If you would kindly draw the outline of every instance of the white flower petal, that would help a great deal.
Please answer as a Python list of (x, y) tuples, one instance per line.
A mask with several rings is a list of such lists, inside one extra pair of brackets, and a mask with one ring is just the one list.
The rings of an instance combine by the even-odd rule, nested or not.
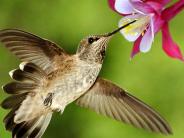
[(140, 51), (145, 53), (149, 51), (151, 48), (151, 46), (153, 42), (154, 36), (152, 32), (152, 27), (150, 26), (143, 37), (140, 43)]
[(130, 14), (134, 12), (134, 10), (130, 2), (128, 1), (130, 0), (116, 0), (115, 3), (115, 11), (116, 9), (119, 13), (124, 14)]
[(154, 20), (153, 15), (150, 20), (151, 31), (153, 38), (154, 36), (154, 23), (153, 18)]
[(136, 22), (121, 30), (120, 32), (127, 40), (132, 42), (136, 40), (144, 31), (146, 29), (150, 22), (150, 16), (148, 15), (136, 14), (134, 15), (130, 15), (125, 17), (120, 20), (118, 26), (120, 27), (134, 20), (138, 20)]

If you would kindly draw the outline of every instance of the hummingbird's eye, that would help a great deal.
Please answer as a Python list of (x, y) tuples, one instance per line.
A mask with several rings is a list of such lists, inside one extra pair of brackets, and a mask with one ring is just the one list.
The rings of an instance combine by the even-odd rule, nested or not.
[(95, 39), (91, 37), (89, 38), (88, 39), (88, 43), (92, 44), (95, 40)]
[(89, 37), (88, 39), (88, 43), (92, 44), (93, 42), (99, 40), (99, 37)]

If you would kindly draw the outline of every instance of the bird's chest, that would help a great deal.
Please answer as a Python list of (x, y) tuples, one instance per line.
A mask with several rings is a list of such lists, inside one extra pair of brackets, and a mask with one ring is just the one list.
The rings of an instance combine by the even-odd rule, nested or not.
[(54, 80), (54, 82), (52, 86), (52, 92), (49, 93), (54, 93), (53, 101), (53, 105), (55, 105), (55, 107), (60, 107), (60, 108), (64, 107), (68, 104), (72, 102), (78, 98), (88, 90), (93, 84), (98, 76), (99, 73), (101, 68), (100, 66), (94, 66), (84, 65), (76, 68), (71, 72), (69, 72), (61, 76), (58, 73), (58, 77)]

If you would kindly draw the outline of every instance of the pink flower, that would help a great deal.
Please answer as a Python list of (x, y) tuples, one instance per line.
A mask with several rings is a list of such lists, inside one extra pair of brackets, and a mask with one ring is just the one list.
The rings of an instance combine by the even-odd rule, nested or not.
[(119, 22), (119, 26), (125, 25), (125, 24), (134, 20), (138, 20), (133, 24), (132, 24), (128, 27), (127, 28), (120, 31), (125, 38), (129, 41), (134, 42), (134, 44), (133, 49), (131, 55), (131, 59), (135, 55), (140, 52), (148, 52), (151, 48), (151, 46), (154, 40), (154, 36), (157, 32), (161, 30), (162, 32), (163, 45), (163, 49), (168, 56), (182, 60), (184, 60), (184, 59), (181, 53), (180, 49), (177, 44), (173, 41), (169, 31), (168, 22), (175, 17), (178, 13), (184, 9), (184, 0), (180, 0), (169, 7), (165, 9), (166, 5), (171, 1), (169, 0), (109, 0), (109, 4), (112, 9), (120, 14), (124, 16)]

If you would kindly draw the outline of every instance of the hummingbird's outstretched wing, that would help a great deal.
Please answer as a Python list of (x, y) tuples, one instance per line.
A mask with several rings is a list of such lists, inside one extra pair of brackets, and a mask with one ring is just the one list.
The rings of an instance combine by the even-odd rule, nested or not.
[(7, 29), (5, 30), (0, 30), (0, 42), (1, 42), (14, 54), (22, 61), (26, 61), (31, 62), (39, 66), (47, 72), (51, 71), (53, 68), (57, 68), (57, 60), (60, 60), (68, 55), (63, 49), (59, 47), (54, 43), (45, 39), (43, 39), (30, 33), (15, 29)]
[(98, 78), (95, 83), (89, 91), (78, 99), (77, 100), (76, 102), (79, 106), (91, 109), (95, 111), (100, 114), (113, 118), (119, 121), (122, 121), (126, 123), (131, 124), (139, 128), (143, 128), (150, 131), (157, 132), (165, 134), (172, 134), (172, 131), (168, 123), (155, 111), (150, 107), (138, 99), (131, 95), (127, 93), (127, 92), (116, 85), (107, 80), (101, 79), (103, 78)]

